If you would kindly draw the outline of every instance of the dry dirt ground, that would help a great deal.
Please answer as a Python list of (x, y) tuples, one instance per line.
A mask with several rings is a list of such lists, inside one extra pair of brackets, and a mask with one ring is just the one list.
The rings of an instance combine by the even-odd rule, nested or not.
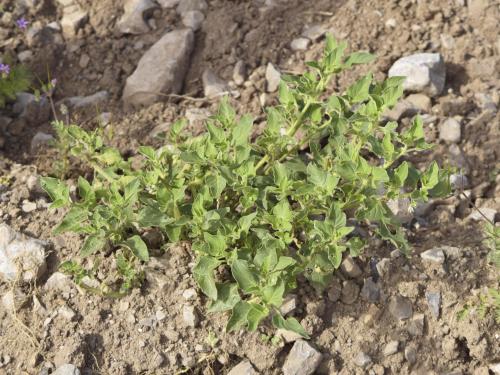
[[(500, 211), (499, 163), (500, 145), (499, 106), (500, 39), (499, 34), (500, 4), (493, 0), (356, 0), (276, 1), (208, 0), (206, 18), (195, 37), (195, 45), (183, 90), (184, 98), (172, 98), (139, 110), (123, 110), (121, 95), (126, 80), (145, 51), (168, 30), (182, 27), (175, 9), (158, 9), (151, 15), (156, 29), (140, 35), (122, 35), (115, 30), (123, 8), (122, 0), (81, 0), (78, 4), (89, 12), (88, 21), (75, 37), (59, 40), (30, 40), (12, 27), (12, 23), (2, 15), (0, 52), (15, 54), (32, 51), (28, 64), (41, 80), (57, 77), (56, 101), (72, 96), (93, 94), (100, 90), (109, 91), (109, 100), (93, 107), (69, 113), (72, 121), (92, 129), (104, 115), (114, 134), (113, 142), (125, 153), (132, 153), (138, 144), (156, 143), (151, 134), (156, 127), (164, 128), (175, 119), (194, 109), (201, 113), (213, 111), (217, 101), (204, 99), (201, 75), (208, 66), (229, 83), (232, 79), (234, 65), (241, 59), (247, 67), (247, 83), (236, 88), (239, 97), (233, 100), (239, 110), (262, 116), (261, 106), (276, 99), (265, 90), (265, 67), (270, 61), (284, 71), (302, 72), (305, 61), (315, 58), (322, 50), (323, 38), (315, 39), (307, 51), (293, 52), (289, 44), (306, 26), (319, 25), (350, 44), (352, 50), (363, 49), (375, 53), (379, 60), (367, 67), (382, 79), (394, 61), (405, 55), (420, 52), (441, 52), (447, 67), (446, 89), (423, 110), (426, 117), (426, 137), (438, 146), (415, 161), (424, 163), (434, 159), (462, 168), (470, 183), (467, 192), (477, 206)], [(280, 374), (293, 343), (273, 339), (274, 331), (264, 326), (255, 333), (239, 332), (228, 334), (223, 331), (228, 315), (206, 313), (204, 296), (198, 291), (189, 271), (194, 262), (188, 248), (176, 246), (150, 264), (145, 285), (122, 299), (107, 299), (80, 291), (67, 279), (55, 285), (44, 284), (62, 261), (76, 257), (82, 238), (70, 235), (53, 236), (50, 231), (64, 212), (48, 210), (47, 197), (37, 187), (36, 176), (51, 174), (56, 155), (48, 146), (32, 149), (32, 139), (37, 132), (52, 133), (50, 122), (17, 120), (8, 107), (1, 114), (15, 119), (0, 128), (0, 220), (17, 230), (49, 242), (48, 269), (38, 285), (22, 286), (31, 300), (14, 314), (0, 306), (0, 374), (50, 374), (60, 365), (71, 362), (84, 374), (226, 374), (237, 364), (246, 358), (260, 374)], [(482, 245), (481, 223), (469, 218), (473, 210), (467, 201), (455, 196), (435, 203), (406, 226), (413, 248), (410, 258), (399, 257), (387, 244), (379, 243), (355, 260), (355, 269), (339, 271), (329, 289), (319, 293), (302, 281), (297, 292), (297, 307), (290, 313), (299, 319), (312, 336), (310, 344), (323, 355), (316, 374), (497, 374), (500, 361), (500, 331), (490, 314), (482, 319), (475, 310), (463, 319), (457, 319), (466, 302), (475, 301), (486, 286), (498, 287), (498, 273), (487, 261), (487, 250)], [(15, 19), (23, 14), (32, 24), (47, 24), (61, 19), (61, 5), (47, 0), (30, 12), (21, 8), (22, 0), (3, 0), (2, 7)], [(450, 116), (462, 123), (461, 140), (454, 146), (439, 140), (439, 125)], [(369, 278), (378, 279), (381, 296), (374, 304), (360, 291)], [(423, 262), (419, 253), (438, 246), (444, 249), (444, 263)], [(393, 312), (394, 303), (402, 300), (411, 306), (409, 319), (395, 319)], [(341, 90), (360, 73), (359, 69), (337, 78), (333, 88)], [(194, 328), (182, 316), (186, 306), (194, 307), (198, 318)], [(428, 307), (429, 294), (441, 297), (437, 313)], [(0, 296), (15, 287), (0, 281)], [(192, 121), (191, 131), (200, 132), (200, 121)], [(362, 354), (370, 358), (370, 364), (360, 365)], [(36, 202), (36, 209), (26, 209), (29, 202)], [(397, 347), (388, 355), (387, 345)]]

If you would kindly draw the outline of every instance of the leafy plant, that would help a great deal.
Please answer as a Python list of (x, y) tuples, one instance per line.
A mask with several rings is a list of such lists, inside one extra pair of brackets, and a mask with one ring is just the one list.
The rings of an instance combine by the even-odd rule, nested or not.
[(30, 87), (32, 78), (31, 73), (24, 67), (19, 65), (13, 66), (7, 63), (2, 63), (0, 66), (0, 108), (3, 108), (9, 100), (15, 100), (17, 93), (25, 91)]
[[(338, 43), (329, 35), (322, 60), (308, 63), (310, 70), (304, 74), (284, 77), (279, 89), (279, 104), (266, 110), (267, 119), (264, 132), (252, 142), (253, 120), (248, 114), (238, 117), (227, 100), (223, 100), (216, 114), (206, 122), (206, 132), (195, 138), (184, 134), (185, 121), (175, 121), (166, 137), (166, 144), (159, 148), (141, 147), (142, 164), (136, 168), (115, 149), (106, 146), (101, 135), (95, 132), (85, 132), (77, 126), (65, 127), (72, 155), (82, 158), (94, 169), (92, 179), (79, 178), (77, 198), (71, 196), (69, 187), (59, 180), (48, 177), (43, 180), (43, 186), (54, 202), (52, 207), (70, 207), (55, 232), (72, 231), (87, 236), (81, 251), (81, 257), (104, 257), (113, 253), (132, 268), (149, 259), (148, 249), (141, 236), (152, 228), (161, 231), (167, 243), (190, 241), (197, 260), (192, 275), (210, 302), (208, 310), (212, 312), (232, 311), (227, 327), (229, 331), (245, 327), (253, 331), (268, 316), (274, 326), (294, 331), (307, 338), (307, 333), (295, 318), (282, 316), (279, 310), (285, 295), (296, 288), (299, 274), (305, 277), (316, 287), (325, 287), (341, 263), (344, 252), (356, 257), (365, 246), (365, 240), (356, 229), (362, 227), (405, 252), (409, 249), (399, 222), (386, 204), (391, 199), (410, 199), (412, 207), (432, 196), (443, 196), (449, 193), (449, 173), (433, 163), (425, 170), (419, 171), (405, 159), (409, 153), (429, 148), (425, 141), (422, 121), (417, 116), (409, 128), (400, 132), (396, 122), (381, 123), (381, 113), (394, 105), (402, 94), (403, 77), (393, 77), (377, 83), (369, 73), (342, 93), (326, 94), (332, 76), (357, 64), (370, 62), (374, 56), (364, 52), (353, 53), (344, 59), (345, 43)], [(121, 277), (121, 289), (126, 290), (130, 285)]]

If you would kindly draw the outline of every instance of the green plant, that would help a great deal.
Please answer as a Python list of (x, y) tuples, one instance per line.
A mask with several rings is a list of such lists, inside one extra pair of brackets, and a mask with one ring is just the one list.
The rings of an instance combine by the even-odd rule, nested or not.
[[(357, 257), (366, 243), (355, 228), (362, 227), (405, 252), (409, 249), (399, 222), (387, 206), (388, 200), (408, 198), (413, 208), (418, 201), (449, 194), (449, 173), (433, 163), (421, 172), (404, 159), (411, 152), (430, 148), (425, 142), (422, 121), (417, 116), (409, 128), (400, 133), (395, 122), (380, 124), (381, 113), (394, 105), (402, 94), (403, 77), (393, 77), (381, 82), (374, 82), (372, 74), (367, 74), (347, 89), (345, 93), (328, 95), (326, 91), (332, 76), (355, 65), (371, 61), (374, 56), (363, 52), (353, 53), (344, 59), (345, 44), (328, 37), (323, 59), (307, 63), (311, 70), (301, 75), (284, 77), (279, 90), (279, 105), (268, 108), (265, 131), (252, 142), (253, 120), (248, 115), (238, 117), (226, 99), (222, 102), (217, 113), (206, 122), (206, 133), (194, 138), (182, 133), (185, 121), (175, 121), (166, 137), (166, 144), (158, 149), (141, 146), (142, 165), (134, 167), (116, 149), (105, 146), (102, 137), (96, 132), (85, 132), (76, 126), (66, 127), (71, 153), (84, 159), (94, 172), (90, 182), (81, 176), (78, 181), (78, 198), (71, 197), (69, 187), (58, 179), (43, 178), (43, 186), (54, 202), (53, 207), (71, 207), (56, 232), (71, 231), (87, 235), (80, 256), (97, 258), (116, 253), (133, 269), (150, 257), (141, 235), (153, 227), (161, 231), (167, 243), (190, 240), (197, 262), (192, 272), (201, 290), (210, 299), (209, 312), (232, 311), (227, 330), (245, 327), (253, 331), (268, 315), (276, 327), (295, 331), (307, 338), (307, 334), (295, 318), (285, 318), (278, 312), (284, 296), (297, 286), (297, 277), (303, 274), (314, 286), (325, 287), (340, 264), (345, 252)], [(122, 275), (119, 281), (124, 292), (128, 286)], [(296, 137), (299, 129), (304, 137)]]
[(30, 87), (32, 78), (31, 74), (24, 66), (13, 66), (7, 63), (0, 63), (0, 108), (3, 108), (9, 100), (15, 100), (17, 93), (25, 91)]

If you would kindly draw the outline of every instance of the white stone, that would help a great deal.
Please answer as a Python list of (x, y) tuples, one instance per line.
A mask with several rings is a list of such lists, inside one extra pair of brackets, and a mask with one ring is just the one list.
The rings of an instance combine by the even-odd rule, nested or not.
[(447, 118), (444, 122), (440, 123), (439, 128), (439, 138), (444, 141), (448, 143), (459, 143), (461, 139), (461, 127), (460, 122), (453, 118)]
[(136, 69), (132, 75), (127, 79), (123, 95), (123, 99), (126, 105), (138, 106), (139, 105), (149, 105), (163, 98), (157, 93), (170, 94), (178, 94), (182, 88), (184, 77), (188, 68), (190, 55), (194, 44), (194, 35), (191, 29), (174, 30), (167, 33), (146, 52), (140, 60)]
[(23, 212), (28, 213), (35, 211), (37, 209), (37, 205), (36, 202), (32, 202), (27, 200), (24, 200), (22, 204), (21, 209)]
[(281, 74), (280, 73), (275, 67), (272, 63), (268, 63), (265, 74), (267, 85), (267, 91), (269, 92), (273, 92), (277, 91), (278, 88), (280, 83), (281, 78)]
[(156, 0), (159, 5), (163, 8), (169, 9), (167, 8), (172, 8), (178, 5), (181, 0)]
[(237, 365), (231, 369), (227, 375), (258, 375), (258, 373), (254, 368), (250, 362), (251, 361), (245, 360), (244, 360)]
[(196, 31), (200, 29), (205, 18), (204, 14), (200, 11), (196, 10), (192, 10), (194, 11), (189, 11), (182, 14), (182, 22), (185, 26), (190, 28), (194, 31)]
[(445, 255), (442, 249), (440, 248), (432, 248), (420, 254), (421, 258), (425, 261), (426, 261), (439, 264), (443, 264), (445, 260)]
[(119, 31), (124, 34), (142, 34), (151, 30), (146, 22), (146, 19), (149, 18), (153, 11), (159, 7), (153, 0), (126, 0), (124, 6), (124, 13), (117, 25)]
[(2, 304), (6, 311), (13, 312), (18, 310), (26, 304), (28, 300), (28, 296), (19, 288), (15, 288), (8, 291), (2, 298)]
[(190, 288), (185, 290), (182, 295), (185, 300), (192, 300), (196, 299), (197, 295), (197, 293), (195, 289), (194, 288)]
[(72, 321), (76, 315), (76, 313), (74, 310), (67, 306), (63, 306), (58, 309), (58, 314), (63, 318), (69, 321)]
[(20, 280), (26, 282), (36, 281), (41, 276), (45, 273), (46, 269), (45, 253), (44, 248), (46, 244), (45, 242), (29, 237), (15, 231), (5, 224), (0, 224), (0, 277), (8, 281), (15, 281)]
[(189, 327), (195, 328), (198, 325), (199, 321), (198, 315), (194, 306), (188, 305), (184, 305), (183, 308), (182, 313), (183, 319), (185, 324)]
[(409, 223), (413, 218), (413, 213), (410, 206), (411, 202), (409, 198), (402, 198), (398, 199), (391, 199), (387, 201), (387, 205), (396, 218), (402, 223)]
[(79, 369), (75, 366), (71, 364), (64, 364), (60, 366), (59, 366), (54, 373), (51, 374), (53, 375), (80, 375), (80, 373)]
[(307, 342), (303, 340), (297, 340), (294, 344), (286, 359), (283, 369), (283, 375), (312, 375), (321, 362), (322, 354), (313, 347)]
[(388, 73), (389, 77), (398, 76), (405, 76), (406, 78), (403, 84), (403, 88), (408, 91), (422, 92), (432, 96), (436, 96), (440, 94), (444, 88), (446, 76), (446, 68), (442, 56), (437, 53), (420, 53), (400, 58), (393, 64)]
[(315, 41), (321, 38), (326, 32), (326, 28), (322, 25), (314, 25), (304, 28), (304, 29), (302, 33), (302, 36), (312, 41)]
[(245, 82), (246, 76), (246, 67), (244, 61), (240, 60), (235, 64), (233, 72), (233, 80), (236, 84), (237, 85), (241, 85)]
[(306, 38), (296, 38), (291, 42), (290, 46), (293, 51), (303, 51), (308, 49), (310, 42), (310, 40)]
[(209, 98), (213, 98), (225, 95), (229, 93), (230, 91), (228, 84), (218, 76), (210, 69), (206, 69), (203, 74), (202, 77), (204, 92), (205, 97)]
[(297, 296), (293, 294), (286, 295), (281, 306), (280, 307), (280, 311), (282, 315), (286, 315), (289, 314), (295, 310), (297, 306)]
[(68, 108), (73, 109), (94, 108), (105, 103), (109, 98), (109, 93), (103, 90), (91, 95), (83, 97), (82, 96), (78, 96), (66, 98), (58, 102), (57, 105), (59, 106), (62, 104), (66, 105)]
[(205, 0), (181, 0), (178, 5), (176, 9), (177, 13), (182, 15), (183, 14), (189, 11), (195, 11), (193, 10), (201, 11), (205, 11), (208, 7), (208, 6)]
[(370, 356), (363, 352), (359, 352), (355, 358), (354, 357), (354, 362), (358, 367), (365, 368), (369, 366), (372, 362), (372, 360), (370, 357)]
[(398, 352), (399, 344), (399, 342), (395, 340), (388, 342), (387, 344), (384, 348), (383, 351), (383, 355), (385, 356), (389, 356), (394, 354)]
[(341, 270), (344, 275), (349, 277), (352, 278), (356, 278), (362, 275), (362, 271), (355, 261), (352, 257), (348, 256), (342, 261), (341, 266)]
[(480, 212), (479, 212), (475, 209), (473, 209), (472, 213), (467, 217), (470, 219), (476, 221), (484, 221), (486, 216), (486, 219), (491, 222), (494, 222), (497, 211), (496, 209), (486, 207), (483, 207), (479, 208)]
[(63, 12), (63, 16), (61, 20), (61, 27), (65, 38), (71, 38), (75, 37), (79, 29), (84, 26), (88, 19), (88, 12), (82, 9), (76, 5), (72, 5), (64, 8)]

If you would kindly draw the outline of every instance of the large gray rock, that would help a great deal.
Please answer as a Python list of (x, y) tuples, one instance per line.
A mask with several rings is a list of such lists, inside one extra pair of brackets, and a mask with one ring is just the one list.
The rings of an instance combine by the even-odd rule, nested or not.
[(254, 368), (250, 362), (251, 361), (245, 360), (244, 360), (234, 367), (229, 371), (228, 375), (258, 375), (258, 373)]
[(119, 31), (124, 34), (142, 34), (151, 30), (145, 20), (152, 15), (154, 10), (158, 8), (158, 6), (153, 0), (127, 0), (124, 5), (124, 13), (117, 25)]
[(166, 34), (147, 51), (140, 60), (136, 69), (132, 75), (127, 79), (123, 95), (123, 99), (126, 105), (149, 105), (160, 100), (161, 96), (157, 93), (169, 94), (171, 93), (178, 94), (182, 88), (184, 77), (187, 71), (194, 42), (194, 35), (192, 29), (183, 29), (169, 32)]
[(293, 346), (285, 362), (283, 369), (284, 375), (308, 375), (313, 374), (321, 362), (322, 354), (315, 349), (307, 342), (303, 340), (297, 340)]
[(405, 76), (406, 78), (403, 84), (403, 88), (408, 91), (418, 92), (422, 92), (432, 96), (436, 96), (440, 94), (444, 88), (446, 76), (446, 69), (445, 64), (441, 55), (437, 53), (420, 53), (401, 58), (393, 64), (388, 73), (389, 77), (398, 76)]
[(6, 224), (0, 224), (0, 278), (9, 281), (19, 281), (30, 282), (36, 280), (45, 273), (46, 269), (45, 252), (44, 247), (46, 246), (45, 242), (29, 237), (15, 231)]

